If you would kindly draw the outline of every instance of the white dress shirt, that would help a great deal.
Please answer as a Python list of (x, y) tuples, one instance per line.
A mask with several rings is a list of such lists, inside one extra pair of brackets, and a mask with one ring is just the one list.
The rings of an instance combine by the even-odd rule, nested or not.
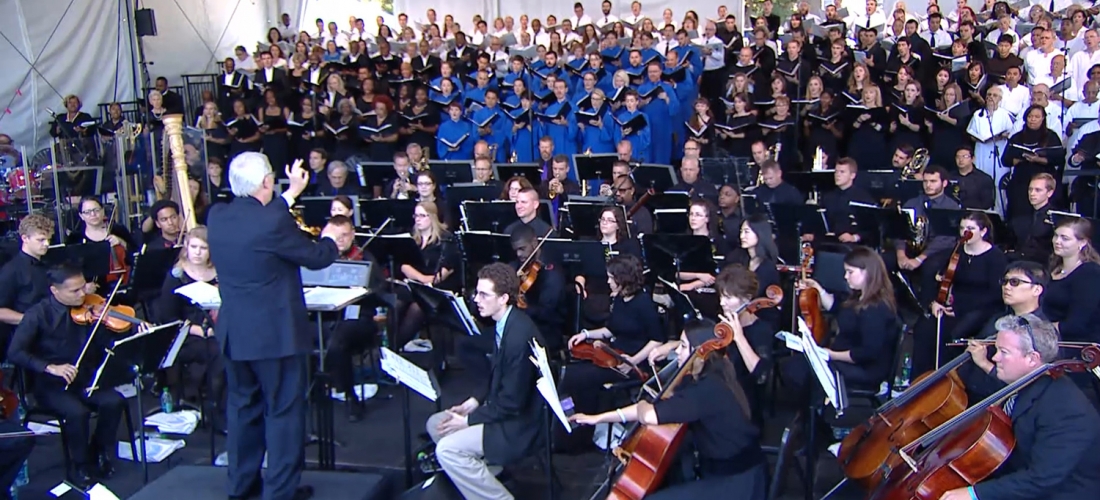
[(924, 31), (919, 35), (926, 41), (927, 41), (932, 48), (943, 47), (948, 47), (952, 45), (952, 36), (942, 27), (934, 32), (930, 31)]
[(1087, 50), (1082, 50), (1077, 52), (1069, 59), (1066, 70), (1073, 80), (1073, 84), (1074, 88), (1083, 93), (1085, 84), (1088, 79), (1087, 75), (1088, 71), (1091, 67), (1100, 63), (1100, 48), (1090, 54)]
[(1062, 54), (1061, 50), (1054, 49), (1049, 53), (1044, 53), (1040, 50), (1036, 49), (1027, 52), (1024, 58), (1025, 68), (1028, 78), (1028, 82), (1032, 84), (1034, 78), (1050, 75), (1051, 60), (1056, 56)]
[[(710, 55), (703, 55), (704, 67), (704, 71), (710, 71), (720, 69), (724, 67), (724, 60), (725, 50), (713, 50)], [(721, 44), (724, 48), (724, 43), (719, 37), (712, 37), (708, 39), (700, 38), (692, 41), (704, 46), (714, 44)]]
[(585, 14), (579, 18), (575, 15), (570, 18), (571, 23), (573, 28), (578, 30), (585, 25), (592, 24), (592, 19), (589, 15)]
[(602, 16), (602, 15), (595, 20), (595, 25), (598, 30), (610, 24), (617, 22), (619, 22), (619, 18), (612, 14), (606, 16)]
[(1014, 120), (1022, 121), (1022, 114), (1030, 101), (1030, 90), (1027, 86), (1018, 84), (1015, 89), (1011, 89), (1005, 84), (997, 86), (1002, 90), (1003, 98), (999, 107), (1009, 112), (1012, 116)]

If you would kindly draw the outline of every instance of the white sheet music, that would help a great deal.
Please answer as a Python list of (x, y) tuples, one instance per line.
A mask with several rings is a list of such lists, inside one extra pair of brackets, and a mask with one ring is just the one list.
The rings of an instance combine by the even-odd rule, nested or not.
[(221, 302), (220, 293), (217, 287), (204, 282), (196, 281), (178, 288), (174, 290), (174, 293), (184, 296), (200, 307), (208, 310), (220, 308)]
[(173, 366), (176, 358), (185, 340), (188, 335), (191, 324), (190, 322), (184, 322), (181, 326), (179, 332), (170, 349), (167, 355), (161, 364), (160, 368), (164, 369)]
[(826, 394), (827, 403), (840, 410), (837, 388), (837, 381), (828, 363), (827, 353), (823, 356), (822, 350), (816, 343), (803, 318), (798, 318), (803, 353), (806, 357), (816, 378)]
[(304, 289), (303, 293), (307, 308), (311, 310), (337, 309), (346, 305), (353, 301), (366, 295), (369, 292), (364, 288), (359, 287), (345, 288), (314, 287)]
[(536, 383), (537, 389), (562, 424), (565, 428), (567, 432), (571, 433), (572, 429), (564, 410), (561, 405), (560, 397), (556, 388), (545, 350), (536, 340), (532, 339), (531, 346), (533, 355), (530, 359), (537, 367), (540, 375)]
[(438, 394), (428, 373), (386, 347), (381, 347), (382, 356), (381, 363), (382, 369), (401, 383), (433, 402), (437, 400)]

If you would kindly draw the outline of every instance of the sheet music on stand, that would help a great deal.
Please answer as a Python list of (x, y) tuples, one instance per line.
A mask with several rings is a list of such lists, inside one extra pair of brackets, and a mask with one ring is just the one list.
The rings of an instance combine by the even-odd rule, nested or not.
[(539, 372), (539, 377), (536, 383), (537, 389), (549, 406), (552, 411), (565, 428), (567, 432), (572, 433), (572, 425), (569, 420), (561, 403), (560, 397), (555, 384), (547, 355), (544, 347), (539, 344), (537, 340), (533, 339), (531, 341), (532, 356), (530, 358), (531, 362), (536, 366)]
[(477, 336), (481, 335), (481, 330), (462, 297), (449, 290), (436, 288), (413, 281), (402, 280), (400, 283), (411, 289), (429, 289), (430, 293), (434, 293), (444, 297), (449, 302), (450, 306), (459, 317), (462, 325), (468, 335), (473, 336)]
[(221, 304), (220, 292), (218, 288), (205, 282), (197, 281), (180, 287), (174, 290), (174, 293), (182, 295), (201, 308), (205, 310), (210, 310), (219, 309)]
[[(110, 348), (106, 350), (107, 354), (96, 368), (91, 382), (84, 390), (89, 396), (99, 389), (104, 378), (109, 378), (107, 387), (115, 387), (115, 375), (107, 376), (106, 370), (110, 367), (115, 368), (115, 363), (110, 362), (115, 355), (115, 351), (130, 343), (138, 341), (154, 335), (161, 331), (181, 325), (182, 321), (178, 320), (170, 323), (166, 323), (112, 342)], [(167, 360), (170, 350), (164, 350), (165, 356), (155, 363), (159, 367)], [(182, 344), (178, 334), (172, 344), (173, 349), (176, 343)], [(123, 354), (123, 360), (128, 366), (133, 363)], [(152, 350), (141, 353), (143, 355), (155, 354)], [(141, 347), (151, 347), (143, 345)]]
[(181, 325), (178, 333), (167, 355), (158, 368), (167, 369), (174, 365), (174, 362), (188, 335), (191, 324), (191, 321), (184, 321)]
[(438, 385), (433, 376), (413, 363), (407, 360), (388, 348), (381, 347), (381, 368), (396, 380), (434, 403), (438, 399), (439, 391)]
[(817, 345), (803, 318), (799, 317), (798, 321), (799, 337), (787, 332), (777, 332), (776, 337), (784, 341), (787, 347), (793, 350), (801, 352), (806, 358), (816, 379), (826, 395), (826, 403), (834, 407), (838, 415), (842, 414), (846, 406), (842, 399), (844, 395), (839, 391), (838, 379), (828, 364), (828, 353)]
[(367, 289), (362, 287), (342, 288), (323, 287), (322, 286), (304, 288), (303, 293), (308, 311), (333, 311), (341, 309), (368, 294)]
[(687, 319), (702, 319), (702, 314), (694, 305), (689, 296), (680, 291), (678, 286), (662, 277), (658, 276), (657, 280), (665, 286), (666, 292), (669, 296), (674, 309)]

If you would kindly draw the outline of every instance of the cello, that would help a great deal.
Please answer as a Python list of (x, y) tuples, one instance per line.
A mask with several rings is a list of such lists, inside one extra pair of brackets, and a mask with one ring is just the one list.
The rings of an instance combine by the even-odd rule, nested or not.
[[(815, 287), (807, 287), (798, 293), (798, 305), (800, 313), (815, 341), (819, 345), (824, 345), (828, 331), (828, 326), (823, 316), (821, 309), (820, 295)], [(801, 245), (800, 252), (802, 256), (799, 272), (802, 280), (806, 280), (811, 271), (813, 263), (813, 247), (808, 241)]]
[(1082, 360), (1063, 360), (1046, 363), (898, 451), (905, 465), (894, 469), (884, 464), (884, 480), (869, 496), (869, 500), (906, 500), (937, 499), (950, 490), (972, 486), (988, 477), (1006, 462), (1016, 445), (1011, 418), (1000, 406), (1004, 401), (1041, 377), (1048, 375), (1056, 379), (1068, 372), (1082, 372), (1096, 369), (1100, 364), (1100, 347), (1094, 345), (1082, 349)]
[[(614, 455), (620, 462), (614, 482), (609, 478), (608, 500), (640, 500), (657, 489), (662, 484), (666, 473), (676, 458), (678, 448), (686, 432), (685, 423), (650, 425), (635, 423), (623, 436), (622, 444), (614, 450)], [(715, 336), (694, 349), (690, 360), (682, 364), (670, 363), (662, 372), (671, 367), (676, 367), (675, 373), (654, 399), (666, 399), (672, 396), (676, 387), (690, 370), (696, 359), (702, 359), (712, 352), (724, 349), (733, 341), (734, 327), (724, 321), (715, 326), (714, 332)], [(773, 285), (766, 290), (766, 297), (758, 298), (741, 306), (733, 316), (745, 311), (753, 313), (764, 308), (776, 307), (782, 300), (782, 289)], [(660, 384), (662, 376), (650, 378)]]

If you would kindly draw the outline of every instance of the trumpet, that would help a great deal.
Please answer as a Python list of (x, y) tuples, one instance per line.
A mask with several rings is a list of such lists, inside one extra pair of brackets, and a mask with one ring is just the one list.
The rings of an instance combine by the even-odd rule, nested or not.
[(549, 181), (548, 188), (548, 196), (550, 200), (554, 200), (558, 196), (564, 192), (564, 188), (560, 181), (555, 178)]
[(500, 145), (495, 144), (491, 144), (488, 146), (489, 152), (489, 157), (491, 162), (496, 162), (496, 155)]

